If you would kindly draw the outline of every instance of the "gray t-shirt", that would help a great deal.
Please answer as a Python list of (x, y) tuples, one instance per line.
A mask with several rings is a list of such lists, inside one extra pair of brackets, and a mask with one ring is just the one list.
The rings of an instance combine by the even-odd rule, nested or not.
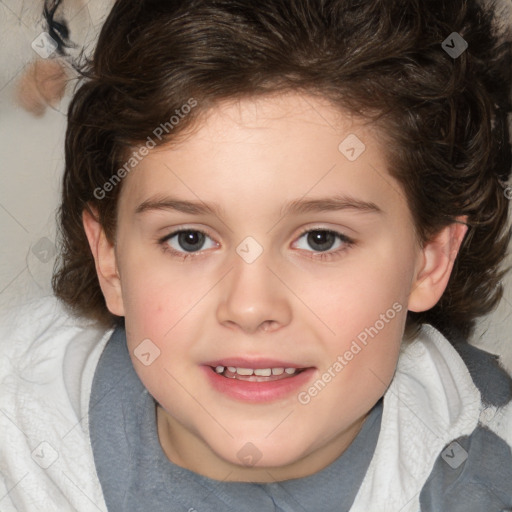
[(127, 348), (124, 328), (116, 328), (100, 358), (93, 381), (89, 408), (91, 441), (96, 468), (109, 512), (149, 511), (156, 512), (256, 511), (307, 512), (322, 510), (345, 512), (350, 509), (372, 458), (379, 435), (382, 411), (382, 398), (374, 406), (356, 438), (340, 457), (321, 471), (308, 477), (266, 484), (217, 481), (195, 473), (174, 464), (167, 458), (159, 443), (156, 420), (156, 402), (145, 388), (135, 372)]

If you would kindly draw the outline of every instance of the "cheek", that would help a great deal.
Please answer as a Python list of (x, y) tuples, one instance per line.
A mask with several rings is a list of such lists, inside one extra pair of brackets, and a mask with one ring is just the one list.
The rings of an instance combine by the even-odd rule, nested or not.
[[(203, 272), (201, 276), (194, 277), (184, 273), (176, 264), (171, 271), (170, 265), (158, 261), (151, 264), (133, 260), (126, 267), (125, 275), (130, 277), (123, 282), (123, 298), (125, 306), (125, 323), (128, 345), (137, 373), (155, 398), (160, 399), (161, 389), (167, 389), (175, 384), (167, 372), (178, 375), (186, 374), (187, 368), (194, 365), (194, 341), (203, 337), (203, 323), (205, 313), (201, 299), (211, 287)], [(148, 339), (155, 345), (159, 356), (150, 367), (144, 367), (133, 356), (141, 342)]]
[(124, 261), (120, 262), (121, 269), (123, 301), (126, 315), (126, 327), (131, 327), (131, 331), (148, 337), (152, 335), (161, 339), (187, 312), (201, 297), (202, 284), (192, 277), (184, 274), (178, 264), (170, 265), (162, 255), (157, 256), (153, 254), (151, 259), (132, 253), (125, 253)]
[(179, 303), (173, 295), (173, 288), (170, 288), (163, 283), (154, 281), (146, 273), (141, 273), (136, 276), (132, 274), (130, 280), (123, 283), (123, 299), (125, 307), (125, 320), (127, 329), (132, 333), (146, 337), (156, 336), (160, 337), (165, 330), (170, 328), (173, 324), (174, 317), (178, 314), (178, 310), (174, 315), (172, 305)]
[(405, 312), (411, 277), (399, 260), (393, 257), (383, 255), (369, 261), (362, 258), (355, 259), (342, 266), (339, 270), (323, 277), (316, 276), (303, 281), (302, 291), (305, 303), (312, 305), (311, 309), (334, 336), (345, 339), (357, 337), (359, 333), (375, 325), (382, 331), (382, 315), (391, 322), (385, 324), (387, 332), (391, 323), (399, 325), (395, 332), (399, 332)]
[(387, 307), (365, 301), (366, 311), (357, 311), (352, 315), (343, 315), (344, 321), (336, 324), (336, 336), (331, 339), (325, 337), (327, 357), (325, 367), (319, 368), (320, 378), (332, 379), (333, 384), (328, 384), (329, 389), (318, 401), (319, 410), (326, 414), (332, 411), (333, 404), (343, 404), (344, 411), (350, 411), (354, 418), (367, 412), (370, 407), (384, 394), (394, 375), (399, 355), (407, 311), (397, 301), (391, 304), (385, 303)]
[(307, 299), (313, 306), (323, 323), (322, 330), (326, 333), (323, 337), (324, 349), (328, 355), (326, 365), (321, 371), (335, 373), (337, 385), (331, 388), (335, 396), (349, 389), (353, 406), (357, 408), (359, 403), (375, 399), (383, 393), (391, 380), (396, 367), (407, 314), (406, 306), (411, 278), (410, 261), (405, 250), (401, 255), (392, 250), (392, 243), (380, 250), (376, 250), (372, 257), (360, 257), (351, 261), (332, 279), (324, 279), (321, 287)]

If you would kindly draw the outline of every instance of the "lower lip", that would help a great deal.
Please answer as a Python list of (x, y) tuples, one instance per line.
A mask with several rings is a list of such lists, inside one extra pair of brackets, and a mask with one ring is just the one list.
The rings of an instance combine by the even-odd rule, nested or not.
[(235, 378), (227, 378), (217, 373), (208, 366), (203, 366), (202, 368), (214, 389), (234, 399), (247, 402), (269, 402), (288, 397), (293, 393), (296, 393), (300, 388), (304, 388), (315, 372), (315, 368), (309, 368), (299, 373), (294, 376), (283, 379), (265, 382), (254, 382), (239, 380)]

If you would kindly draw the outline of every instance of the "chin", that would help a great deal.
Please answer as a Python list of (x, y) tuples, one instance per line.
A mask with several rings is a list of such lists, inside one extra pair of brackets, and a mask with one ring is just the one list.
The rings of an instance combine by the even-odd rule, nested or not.
[[(244, 468), (251, 467), (255, 469), (268, 469), (285, 467), (293, 464), (307, 456), (310, 451), (300, 440), (295, 439), (290, 443), (280, 439), (270, 443), (268, 439), (263, 439), (259, 440), (255, 439), (251, 441), (246, 435), (243, 439), (233, 441), (227, 451), (225, 443), (219, 451), (215, 450), (217, 455), (229, 463)], [(292, 436), (288, 436), (288, 441), (290, 441)]]

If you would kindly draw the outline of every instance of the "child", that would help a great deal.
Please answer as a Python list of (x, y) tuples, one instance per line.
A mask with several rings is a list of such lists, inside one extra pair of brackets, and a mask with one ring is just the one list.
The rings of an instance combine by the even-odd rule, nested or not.
[(62, 254), (53, 282), (57, 297), (92, 323), (83, 325), (62, 314), (55, 303), (46, 302), (32, 318), (32, 325), (4, 336), (3, 384), (0, 510), (345, 511), (512, 511), (512, 382), (493, 355), (466, 344), (478, 317), (490, 311), (501, 297), (502, 262), (510, 236), (505, 184), (511, 170), (508, 126), (510, 66), (508, 42), (500, 45), (492, 29), (492, 13), (473, 2), (321, 0), (218, 0), (152, 1), (118, 0), (103, 27), (93, 59), (70, 107), (66, 144), (66, 163), (61, 210)]

